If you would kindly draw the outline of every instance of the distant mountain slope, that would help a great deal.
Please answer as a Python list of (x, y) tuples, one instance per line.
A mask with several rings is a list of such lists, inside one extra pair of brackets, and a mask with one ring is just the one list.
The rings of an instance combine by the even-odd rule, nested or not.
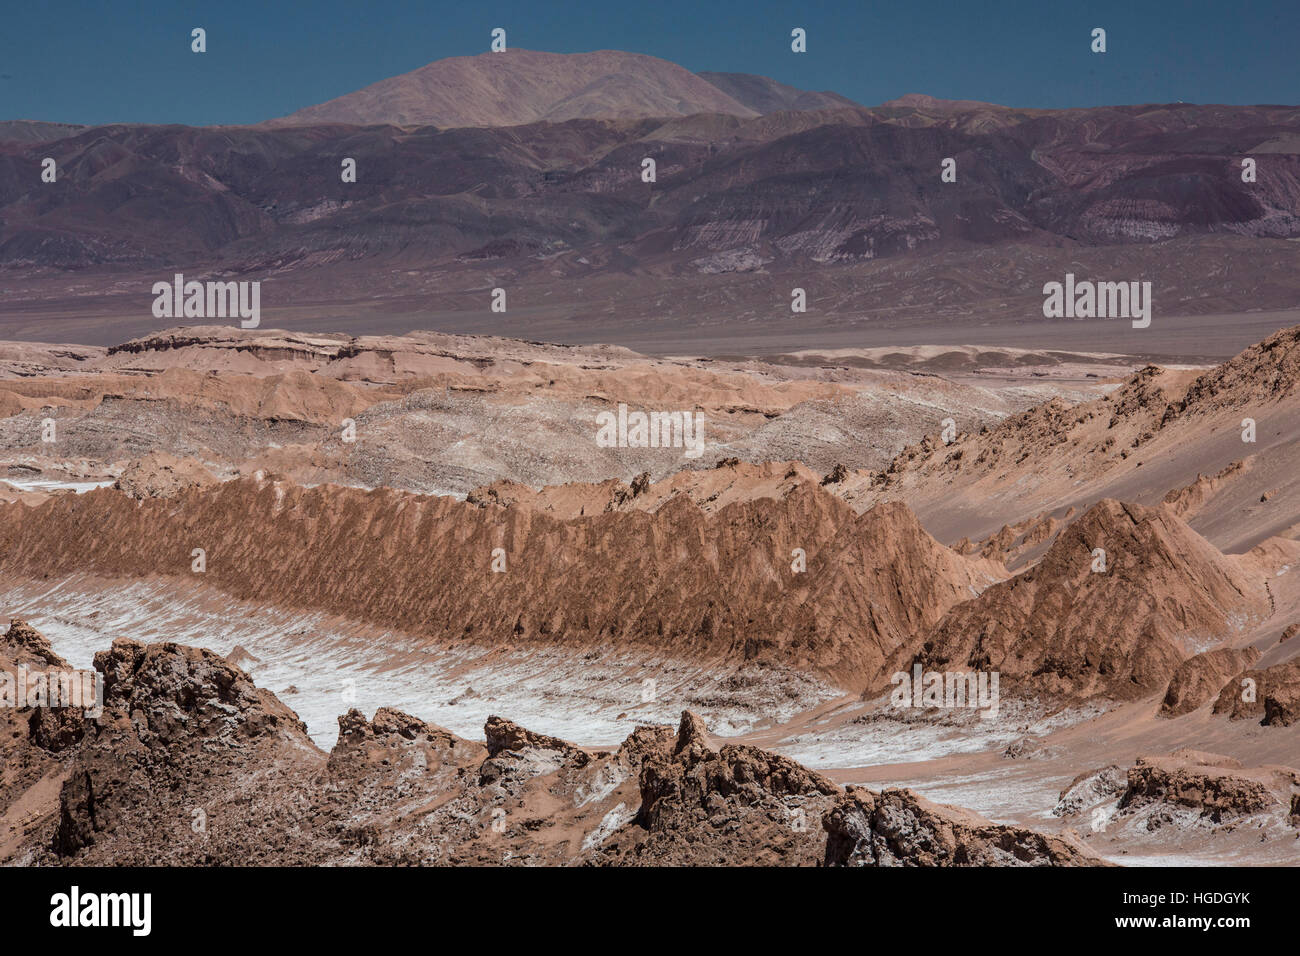
[[(107, 263), (161, 264), (221, 254), (242, 269), (297, 262), (315, 254), (360, 259), (395, 250), (425, 261), (541, 261), (531, 257), (578, 250), (588, 266), (631, 260), (717, 274), (780, 260), (831, 263), (888, 258), (928, 246), (1014, 242), (1033, 245), (1141, 243), (1207, 233), (1279, 238), (1300, 238), (1300, 154), (1260, 154), (1257, 182), (1241, 181), (1241, 156), (1300, 131), (1300, 109), (1279, 107), (1114, 107), (1044, 114), (1007, 110), (938, 114), (910, 108), (785, 111), (759, 116), (710, 86), (712, 103), (748, 113), (541, 122), (511, 127), (283, 126), (204, 128), (144, 126), (98, 126), (47, 144), (0, 143), (0, 266), (80, 268)], [(670, 108), (652, 98), (667, 92), (604, 72), (602, 80), (535, 99), (552, 114), (597, 112), (601, 102), (642, 102), (633, 111)], [(635, 57), (625, 62), (648, 63), (698, 90), (705, 81), (661, 61)], [(59, 188), (49, 189), (31, 174), (46, 155), (58, 162)], [(358, 182), (339, 182), (340, 156), (357, 159)], [(659, 180), (651, 186), (640, 179), (643, 158), (656, 160)], [(939, 182), (940, 162), (955, 157), (957, 181)], [(676, 98), (673, 108), (698, 109), (704, 100)]]
[(85, 130), (87, 126), (26, 120), (13, 120), (11, 121), (0, 121), (0, 142), (31, 144), (49, 142), (79, 133)]
[(820, 92), (807, 91), (786, 85), (766, 77), (750, 74), (705, 71), (696, 74), (745, 106), (761, 114), (779, 111), (823, 110), (860, 107), (858, 103), (833, 92), (826, 91)]
[(565, 54), (516, 49), (498, 53), (444, 59), (271, 122), (275, 125), (347, 124), (455, 127), (487, 127), (519, 125), (545, 120), (560, 121), (578, 118), (632, 118), (680, 116), (701, 113), (721, 113), (752, 117), (757, 112), (743, 105), (714, 84), (673, 63), (650, 56), (617, 51)]
[(910, 93), (880, 104), (882, 108), (898, 107), (933, 112), (967, 112), (985, 110), (1008, 110), (1008, 107), (981, 101), (967, 100), (952, 100), (937, 98), (926, 94)]

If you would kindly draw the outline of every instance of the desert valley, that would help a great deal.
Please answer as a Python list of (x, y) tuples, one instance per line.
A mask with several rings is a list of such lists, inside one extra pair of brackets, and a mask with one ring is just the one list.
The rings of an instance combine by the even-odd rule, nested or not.
[[(905, 353), (906, 367), (648, 358), (617, 347), (559, 347), (463, 336), (355, 337), (190, 327), (107, 349), (9, 345), (5, 354), (6, 460), (0, 567), (11, 617), (5, 657), (103, 672), (105, 718), (54, 720), (41, 708), (10, 711), (5, 852), (12, 861), (269, 862), (719, 862), (763, 844), (762, 863), (845, 861), (894, 853), (901, 862), (1296, 862), (1296, 744), (1300, 611), (1296, 454), (1300, 329), (1289, 329), (1213, 368), (1129, 368), (1112, 356), (981, 352), (988, 365), (948, 379), (919, 368), (970, 362), (966, 350)], [(679, 448), (600, 447), (596, 415), (616, 407), (698, 409), (707, 447), (696, 461)], [(899, 706), (897, 674), (995, 673), (996, 705), (909, 692)], [(957, 827), (927, 800), (974, 811), (944, 850), (878, 816), (895, 801), (918, 829)], [(136, 812), (164, 780), (178, 801), (170, 811)], [(270, 799), (277, 813), (254, 832), (235, 822)], [(184, 807), (202, 808), (210, 829), (196, 838)], [(161, 825), (193, 838), (144, 838)], [(436, 824), (444, 802), (463, 824)]]
[[(1172, 104), (1047, 110), (910, 95), (874, 107), (744, 74), (700, 73), (635, 53), (553, 54), (517, 50), (441, 60), (337, 99), (246, 127), (0, 122), (0, 615), (0, 796), (0, 863), (11, 865), (448, 865), (1295, 866), (1300, 855), (1300, 107)], [(1076, 312), (1075, 278), (1134, 289), (1120, 313)], [(72, 708), (51, 701), (57, 673), (91, 674), (99, 698)], [(244, 309), (209, 313), (214, 287), (228, 283)], [(1044, 304), (1051, 283), (1070, 290), (1068, 312)]]

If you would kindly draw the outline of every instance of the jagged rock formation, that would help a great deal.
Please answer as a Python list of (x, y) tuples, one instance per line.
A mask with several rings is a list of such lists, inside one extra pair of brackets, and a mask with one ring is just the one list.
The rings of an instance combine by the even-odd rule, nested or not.
[[(0, 507), (0, 571), (31, 577), (86, 572), (125, 577), (192, 574), (192, 549), (207, 549), (207, 569), (202, 580), (240, 598), (347, 615), (427, 636), (433, 642), (639, 646), (682, 657), (769, 662), (813, 672), (845, 686), (884, 689), (892, 673), (909, 669), (999, 671), (1004, 689), (1079, 699), (1099, 694), (1122, 700), (1166, 690), (1192, 647), (1232, 640), (1272, 612), (1271, 571), (1300, 556), (1300, 545), (1280, 540), (1245, 556), (1223, 556), (1169, 510), (1104, 501), (1056, 532), (1041, 560), (1007, 581), (1001, 563), (986, 558), (968, 558), (932, 539), (902, 502), (884, 502), (860, 515), (794, 468), (753, 468), (749, 488), (770, 497), (737, 496), (706, 514), (692, 500), (713, 487), (712, 498), (730, 487), (739, 464), (702, 473), (704, 479), (643, 486), (620, 505), (603, 491), (588, 499), (580, 495), (556, 518), (537, 498), (500, 507), (505, 499), (487, 492), (470, 502), (324, 486), (308, 489), (270, 478), (172, 490), (173, 497), (134, 500), (109, 489), (57, 498), (34, 510), (20, 505)], [(576, 500), (606, 501), (606, 511), (585, 517)], [(1054, 522), (1040, 521), (1026, 533), (1046, 542)], [(1174, 687), (1176, 697), (1202, 664), (1190, 665)]]
[(816, 820), (839, 788), (829, 780), (800, 766), (794, 760), (749, 746), (727, 745), (715, 751), (700, 718), (685, 712), (672, 751), (655, 751), (643, 762), (640, 775), (640, 811), (622, 839), (611, 842), (606, 851), (608, 861), (641, 865), (727, 865), (740, 859), (763, 865), (815, 865), (823, 843)]
[(978, 554), (986, 558), (1002, 561), (1005, 566), (1012, 567), (1034, 556), (1036, 552), (1050, 544), (1057, 534), (1075, 515), (1075, 508), (1068, 508), (1059, 518), (1047, 513), (1040, 514), (1021, 522), (1005, 525), (996, 533), (977, 545), (967, 537), (953, 545), (954, 549), (964, 554)]
[(49, 667), (68, 667), (67, 661), (55, 652), (47, 639), (26, 621), (12, 618), (9, 628), (0, 639), (0, 650), (12, 664), (29, 666), (38, 668)]
[[(236, 667), (204, 649), (120, 640), (94, 660), (106, 687), (102, 714), (85, 720), (83, 738), (58, 751), (21, 729), (0, 739), (6, 770), (0, 795), (0, 861), (34, 864), (573, 864), (807, 864), (839, 862), (815, 821), (843, 796), (838, 786), (787, 758), (745, 745), (714, 748), (699, 718), (685, 712), (676, 735), (667, 727), (640, 727), (613, 753), (587, 751), (496, 717), (488, 721), (486, 747), (395, 710), (381, 707), (370, 721), (354, 709), (339, 718), (339, 739), (328, 756), (312, 746), (295, 714)], [(888, 859), (923, 865), (972, 862), (1097, 863), (1058, 839), (987, 824), (952, 808), (930, 807), (906, 791), (854, 792), (853, 801), (875, 799), (921, 810), (920, 829), (891, 829)], [(0, 643), (0, 666), (42, 647), (39, 635), (17, 622)], [(32, 707), (0, 714), (14, 728), (32, 721)]]
[(1300, 784), (1300, 774), (1286, 769), (1264, 772), (1271, 779), (1261, 779), (1261, 774), (1244, 772), (1239, 761), (1217, 755), (1183, 749), (1167, 757), (1141, 756), (1128, 772), (1127, 785), (1118, 804), (1119, 814), (1132, 814), (1155, 803), (1190, 809), (1217, 825), (1235, 817), (1263, 812), (1280, 805), (1273, 787), (1280, 786), (1286, 791), (1288, 807), (1291, 789)]
[[(116, 844), (124, 833), (145, 831), (156, 794), (171, 777), (172, 788), (191, 775), (206, 777), (202, 789), (211, 800), (212, 770), (229, 783), (238, 775), (264, 780), (274, 776), (275, 757), (281, 744), (300, 745), (306, 738), (305, 725), (270, 692), (256, 688), (247, 676), (210, 651), (171, 644), (144, 645), (127, 639), (117, 639), (109, 651), (97, 653), (94, 666), (104, 677), (104, 715), (90, 724), (60, 792), (58, 825), (53, 838), (54, 851), (65, 858), (108, 837)], [(210, 761), (213, 751), (229, 753), (229, 761)], [(142, 847), (134, 859), (148, 859), (151, 851)], [(191, 806), (207, 815), (200, 802)]]
[(1215, 495), (1221, 491), (1226, 484), (1250, 471), (1256, 461), (1252, 455), (1247, 458), (1234, 462), (1213, 476), (1198, 475), (1193, 483), (1183, 488), (1172, 490), (1166, 494), (1164, 501), (1174, 513), (1185, 520), (1189, 520)]
[(1202, 413), (1222, 407), (1236, 408), (1247, 402), (1273, 403), (1294, 393), (1300, 382), (1300, 326), (1281, 330), (1262, 341), (1247, 348), (1233, 358), (1198, 376), (1182, 396), (1165, 413), (1165, 420), (1193, 413)]
[(511, 721), (492, 715), (485, 724), (484, 731), (489, 759), (496, 758), (504, 753), (512, 757), (532, 751), (553, 752), (561, 762), (570, 763), (578, 767), (586, 766), (591, 757), (586, 751), (558, 738), (529, 731)]
[(1097, 859), (1071, 833), (1055, 837), (1020, 828), (995, 824), (967, 811), (937, 805), (906, 790), (887, 790), (879, 794), (860, 788), (852, 788), (828, 811), (823, 821), (827, 834), (825, 865), (842, 866), (1014, 866), (1035, 865), (1066, 866), (1097, 865)]
[(68, 668), (67, 662), (52, 649), (47, 639), (24, 621), (15, 619), (0, 637), (0, 821), (0, 860), (9, 860), (25, 842), (34, 839), (38, 829), (52, 824), (67, 753), (85, 733), (85, 722), (81, 711), (25, 706), (28, 701), (19, 699), (17, 680), (20, 667), (34, 672)]

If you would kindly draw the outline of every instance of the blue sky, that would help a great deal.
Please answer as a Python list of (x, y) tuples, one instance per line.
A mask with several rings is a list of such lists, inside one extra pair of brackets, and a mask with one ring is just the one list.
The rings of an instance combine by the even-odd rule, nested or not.
[[(206, 124), (255, 122), (326, 100), (441, 58), (486, 52), (492, 27), (506, 27), (510, 46), (561, 52), (620, 49), (660, 56), (692, 69), (760, 73), (802, 88), (834, 90), (869, 105), (909, 92), (1037, 107), (1066, 107), (1145, 102), (1300, 103), (1300, 7), (1295, 0), (1065, 3), (1059, 0), (838, 2), (615, 0), (604, 2), (409, 2), (393, 0), (154, 2), (65, 0), (58, 4), (9, 2), (0, 20), (0, 117), (84, 123), (135, 122)], [(808, 30), (808, 53), (790, 53), (789, 33), (797, 25)], [(208, 53), (191, 54), (189, 33), (197, 25), (208, 30)], [(1108, 53), (1089, 53), (1090, 30), (1108, 30)]]

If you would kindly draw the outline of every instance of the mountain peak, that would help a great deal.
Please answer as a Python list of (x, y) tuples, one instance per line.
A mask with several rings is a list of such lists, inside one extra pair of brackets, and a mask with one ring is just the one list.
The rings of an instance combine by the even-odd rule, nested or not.
[(274, 126), (326, 123), (415, 125), (447, 127), (505, 126), (580, 118), (635, 118), (684, 116), (696, 113), (721, 113), (750, 117), (758, 114), (705, 79), (676, 64), (648, 55), (609, 50), (568, 54), (516, 49), (443, 59), (271, 122)]

